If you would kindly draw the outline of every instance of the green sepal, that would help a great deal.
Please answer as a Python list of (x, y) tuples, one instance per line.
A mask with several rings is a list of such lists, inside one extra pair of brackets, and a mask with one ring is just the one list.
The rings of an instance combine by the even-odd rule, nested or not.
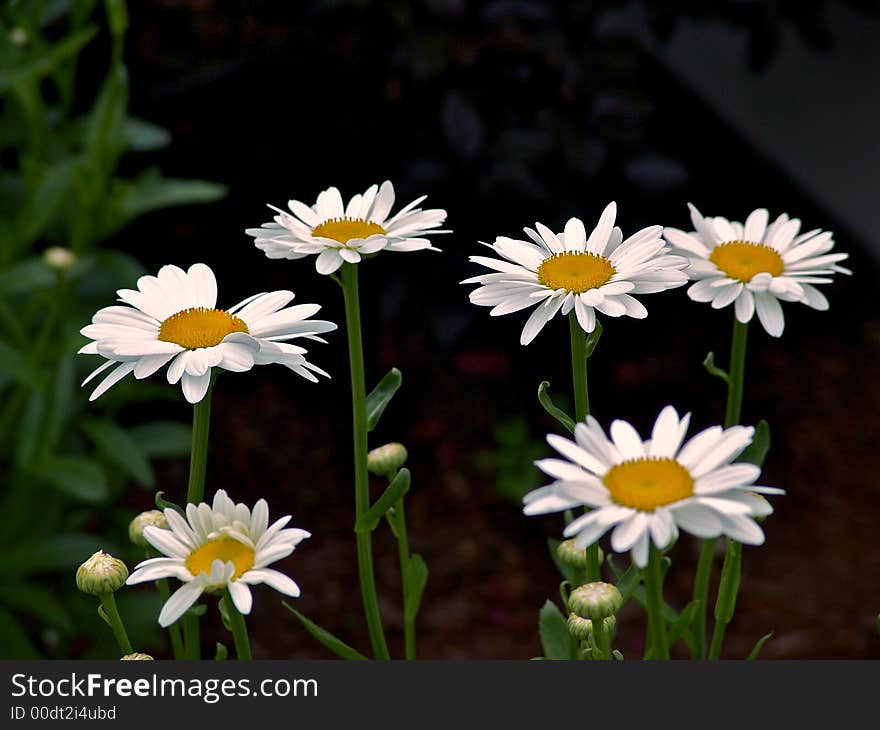
[(386, 407), (402, 384), (402, 375), (400, 370), (392, 367), (389, 372), (384, 376), (366, 398), (367, 429), (368, 433), (374, 429)]
[(740, 455), (737, 459), (738, 462), (746, 462), (761, 467), (770, 448), (771, 443), (770, 430), (767, 421), (762, 419), (755, 428), (754, 438), (751, 443)]
[(373, 532), (382, 518), (409, 490), (411, 481), (411, 475), (408, 469), (402, 467), (376, 502), (358, 520), (355, 526), (355, 533), (365, 533)]
[(577, 658), (577, 643), (569, 632), (566, 619), (555, 603), (548, 599), (542, 608), (539, 615), (539, 634), (545, 658), (552, 660), (567, 660)]
[(294, 614), (302, 624), (305, 629), (326, 648), (340, 658), (348, 660), (365, 660), (368, 658), (307, 618), (285, 601), (281, 604)]
[(557, 406), (554, 403), (547, 390), (549, 387), (549, 381), (543, 381), (539, 384), (538, 391), (538, 399), (545, 411), (570, 433), (574, 433), (575, 422), (570, 416)]
[(727, 371), (715, 365), (714, 358), (714, 352), (709, 352), (703, 362), (703, 365), (706, 371), (711, 375), (717, 377), (723, 381), (728, 385), (730, 385), (730, 376)]
[[(747, 661), (753, 661), (757, 659), (761, 650), (767, 641), (772, 638), (773, 632), (771, 631), (760, 638), (749, 653), (746, 658)], [(880, 624), (880, 617), (878, 617), (878, 624)]]

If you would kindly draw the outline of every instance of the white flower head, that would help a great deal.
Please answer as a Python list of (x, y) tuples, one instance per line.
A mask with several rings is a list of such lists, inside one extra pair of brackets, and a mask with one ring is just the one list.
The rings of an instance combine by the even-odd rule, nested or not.
[(682, 445), (690, 420), (690, 413), (680, 419), (674, 407), (666, 406), (656, 419), (650, 440), (643, 441), (630, 423), (616, 419), (610, 426), (610, 440), (592, 416), (575, 426), (574, 441), (557, 435), (548, 435), (548, 443), (566, 458), (539, 459), (535, 465), (557, 481), (524, 495), (524, 514), (535, 515), (583, 507), (590, 509), (565, 527), (564, 537), (574, 538), (576, 547), (583, 549), (599, 540), (612, 527), (611, 546), (615, 552), (631, 551), (634, 564), (641, 568), (647, 564), (650, 541), (663, 550), (677, 538), (680, 528), (700, 538), (713, 538), (724, 534), (743, 543), (756, 545), (764, 543), (764, 534), (754, 518), (767, 516), (773, 510), (759, 494), (783, 494), (783, 490), (753, 484), (761, 470), (751, 463), (731, 463), (752, 441), (754, 428), (740, 426), (707, 428)]
[(848, 257), (848, 253), (830, 253), (834, 245), (833, 233), (816, 229), (800, 234), (801, 222), (783, 213), (770, 224), (767, 209), (755, 209), (742, 224), (719, 217), (704, 217), (693, 205), (689, 204), (694, 231), (689, 233), (673, 228), (663, 230), (666, 240), (689, 259), (688, 276), (696, 282), (687, 291), (693, 301), (708, 302), (717, 310), (734, 303), (736, 319), (743, 323), (749, 322), (756, 312), (763, 327), (771, 336), (780, 337), (784, 328), (784, 316), (780, 301), (800, 302), (818, 310), (828, 310), (828, 299), (813, 285), (832, 283), (831, 274), (838, 273), (851, 274), (838, 263)]
[(228, 588), (237, 609), (243, 614), (249, 614), (252, 604), (250, 586), (264, 583), (287, 596), (298, 597), (301, 590), (291, 578), (267, 566), (293, 553), (297, 545), (311, 534), (301, 529), (285, 527), (292, 517), (284, 516), (269, 525), (268, 505), (264, 499), (258, 500), (252, 511), (242, 503), (235, 504), (223, 490), (217, 490), (212, 504), (187, 504), (185, 520), (175, 509), (165, 509), (168, 530), (150, 525), (143, 530), (144, 539), (165, 556), (145, 560), (138, 565), (127, 581), (129, 585), (166, 578), (176, 578), (184, 584), (168, 598), (159, 615), (159, 624), (165, 628), (178, 620), (206, 591), (218, 591)]
[(146, 378), (168, 364), (167, 379), (170, 384), (180, 383), (185, 397), (191, 404), (201, 401), (209, 387), (212, 368), (216, 367), (235, 372), (249, 371), (254, 365), (280, 363), (312, 382), (317, 382), (316, 373), (329, 377), (324, 371), (306, 360), (307, 350), (287, 341), (302, 338), (325, 342), (317, 335), (337, 329), (333, 322), (307, 319), (321, 309), (318, 304), (287, 305), (295, 298), (292, 291), (278, 291), (253, 295), (228, 310), (216, 309), (217, 287), (215, 275), (207, 265), (199, 263), (184, 271), (176, 266), (163, 266), (156, 276), (143, 276), (137, 281), (137, 290), (123, 289), (116, 292), (123, 304), (100, 309), (81, 333), (93, 341), (78, 350), (80, 354), (99, 354), (108, 360), (85, 379), (83, 386), (108, 368), (115, 366), (89, 397), (93, 401), (131, 372), (138, 379)]
[(446, 211), (441, 209), (423, 209), (416, 207), (428, 196), (421, 196), (391, 216), (395, 195), (392, 183), (387, 180), (380, 185), (372, 185), (364, 193), (354, 195), (345, 206), (339, 190), (333, 186), (320, 193), (315, 204), (311, 206), (297, 200), (288, 201), (289, 212), (270, 205), (277, 213), (273, 222), (264, 223), (262, 227), (246, 229), (248, 235), (255, 237), (255, 245), (271, 259), (298, 259), (317, 253), (316, 268), (320, 274), (331, 275), (345, 262), (358, 264), (364, 256), (384, 250), (404, 252), (427, 249), (436, 250), (426, 236), (447, 232), (438, 228), (446, 220)]
[(470, 295), (471, 303), (492, 307), (490, 316), (497, 316), (535, 307), (522, 331), (520, 343), (527, 346), (557, 312), (567, 316), (573, 309), (581, 328), (589, 334), (596, 328), (596, 311), (610, 317), (629, 316), (642, 319), (647, 316), (647, 309), (631, 295), (658, 292), (686, 284), (687, 277), (682, 270), (688, 265), (685, 258), (671, 255), (661, 236), (662, 226), (653, 226), (642, 229), (625, 240), (620, 228), (615, 226), (616, 204), (612, 201), (604, 210), (596, 226), (588, 237), (582, 220), (571, 217), (562, 233), (557, 234), (538, 222), (534, 229), (524, 228), (530, 241), (499, 237), (489, 247), (503, 259), (471, 256), (471, 261), (491, 269), (493, 273), (479, 275), (461, 282), (481, 284)]

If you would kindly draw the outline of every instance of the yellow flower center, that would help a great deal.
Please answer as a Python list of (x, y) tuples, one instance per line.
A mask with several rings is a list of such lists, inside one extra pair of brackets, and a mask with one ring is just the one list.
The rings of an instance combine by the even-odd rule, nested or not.
[(172, 315), (163, 321), (160, 326), (158, 340), (172, 342), (188, 349), (206, 348), (217, 345), (228, 335), (234, 332), (248, 332), (248, 328), (243, 320), (222, 310), (198, 307), (186, 309)]
[(731, 278), (747, 283), (757, 274), (766, 272), (775, 277), (781, 275), (784, 270), (784, 262), (778, 253), (771, 247), (761, 244), (738, 240), (724, 243), (715, 247), (708, 259)]
[(366, 238), (373, 235), (386, 233), (385, 229), (375, 222), (345, 217), (325, 221), (316, 226), (312, 231), (312, 236), (329, 238), (343, 244), (353, 239)]
[(592, 253), (580, 252), (567, 252), (556, 254), (544, 260), (538, 268), (537, 275), (540, 283), (553, 290), (562, 289), (578, 294), (601, 286), (609, 281), (616, 271), (610, 261), (603, 257)]
[(186, 567), (194, 577), (201, 573), (210, 574), (213, 561), (218, 559), (224, 562), (232, 562), (236, 568), (232, 579), (237, 579), (245, 572), (251, 569), (254, 564), (254, 552), (251, 548), (232, 538), (224, 537), (208, 542), (195, 550), (186, 558)]
[(603, 476), (603, 483), (609, 491), (613, 500), (618, 504), (643, 511), (653, 511), (656, 507), (672, 503), (687, 498), (693, 494), (693, 479), (688, 471), (675, 460), (668, 458), (642, 458), (627, 461), (614, 466)]

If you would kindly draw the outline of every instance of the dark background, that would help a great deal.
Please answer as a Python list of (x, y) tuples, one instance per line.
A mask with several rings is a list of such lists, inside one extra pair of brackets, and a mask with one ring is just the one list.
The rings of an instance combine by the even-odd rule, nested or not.
[[(742, 657), (761, 634), (776, 632), (762, 654), (768, 658), (880, 657), (874, 620), (880, 605), (875, 432), (880, 398), (875, 264), (832, 211), (821, 209), (632, 37), (603, 30), (603, 19), (619, 2), (230, 2), (153, 0), (133, 4), (126, 58), (132, 78), (132, 112), (170, 129), (175, 143), (155, 158), (166, 174), (194, 175), (230, 186), (225, 202), (147, 216), (108, 243), (132, 253), (149, 268), (205, 261), (219, 274), (221, 307), (261, 290), (293, 288), (299, 302), (322, 302), (324, 317), (344, 323), (340, 291), (330, 279), (315, 274), (313, 260), (269, 261), (242, 231), (271, 219), (266, 203), (283, 206), (289, 197), (311, 202), (322, 189), (336, 184), (347, 197), (387, 178), (394, 182), (400, 205), (428, 192), (426, 205), (446, 208), (453, 234), (436, 239), (444, 253), (384, 254), (360, 267), (368, 387), (393, 365), (403, 370), (404, 384), (370, 443), (401, 440), (409, 447), (413, 484), (407, 504), (412, 549), (426, 558), (431, 573), (419, 620), (419, 656), (426, 658), (526, 658), (540, 654), (536, 628), (539, 606), (556, 595), (559, 579), (544, 542), (562, 531), (560, 518), (524, 518), (517, 497), (542, 479), (530, 462), (547, 451), (543, 436), (558, 429), (534, 398), (538, 382), (549, 379), (558, 398), (569, 392), (567, 327), (557, 319), (526, 349), (517, 340), (527, 312), (495, 319), (469, 303), (461, 280), (478, 272), (466, 257), (479, 252), (478, 241), (517, 233), (538, 219), (558, 231), (570, 215), (594, 222), (607, 202), (615, 198), (625, 235), (652, 223), (688, 228), (686, 200), (713, 214), (741, 220), (760, 205), (804, 219), (805, 228), (832, 228), (856, 275), (824, 288), (833, 306), (825, 313), (786, 303), (786, 333), (773, 341), (754, 323), (749, 343), (744, 422), (770, 421), (773, 441), (762, 481), (787, 489), (766, 525), (767, 545), (746, 550), (738, 613), (728, 633), (727, 656)], [(311, 349), (313, 361), (335, 377), (315, 387), (278, 367), (223, 378), (215, 392), (208, 486), (249, 502), (261, 497), (313, 534), (283, 566), (303, 587), (299, 610), (356, 647), (366, 650), (354, 551), (347, 362), (343, 331)], [(649, 320), (612, 319), (590, 364), (592, 410), (603, 424), (622, 416), (645, 432), (666, 403), (694, 413), (695, 428), (723, 418), (724, 390), (699, 364), (710, 349), (726, 362), (732, 313), (693, 303), (679, 290), (645, 297)], [(679, 2), (629, 4), (647, 19), (652, 39), (662, 46), (685, 18), (724, 24), (748, 37), (742, 63), (757, 79), (773, 64), (776, 45), (784, 32), (829, 58), (847, 41), (828, 34), (822, 15), (833, 2)], [(259, 589), (250, 623), (257, 658), (326, 657), (269, 589)], [(402, 654), (402, 628), (396, 548), (381, 530), (375, 540), (381, 606), (394, 655)], [(696, 547), (685, 537), (676, 548), (666, 596), (680, 607), (687, 603)], [(643, 620), (630, 609), (621, 616), (617, 645), (630, 658), (641, 651)], [(162, 468), (160, 489), (183, 499), (187, 464), (173, 461)], [(150, 494), (129, 493), (133, 511), (151, 507)], [(848, 3), (872, 15), (876, 3)], [(222, 632), (214, 617), (205, 642)], [(181, 398), (175, 414), (186, 420), (189, 411)], [(99, 45), (92, 51), (98, 65), (107, 53)]]

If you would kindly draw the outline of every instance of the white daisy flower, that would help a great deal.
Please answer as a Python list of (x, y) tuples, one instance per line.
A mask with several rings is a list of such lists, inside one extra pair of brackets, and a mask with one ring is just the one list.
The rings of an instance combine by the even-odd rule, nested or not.
[(294, 297), (293, 291), (278, 291), (251, 296), (228, 310), (216, 309), (217, 285), (213, 271), (204, 264), (194, 264), (186, 272), (175, 266), (164, 266), (156, 276), (144, 276), (137, 281), (137, 290), (123, 289), (116, 292), (125, 306), (111, 306), (99, 310), (81, 333), (93, 340), (78, 351), (82, 354), (98, 354), (109, 360), (89, 375), (83, 386), (112, 366), (116, 366), (90, 395), (92, 401), (130, 373), (141, 380), (168, 364), (167, 379), (172, 385), (180, 381), (186, 400), (193, 404), (201, 401), (209, 386), (213, 366), (240, 373), (255, 366), (279, 362), (310, 381), (317, 382), (314, 372), (329, 377), (325, 372), (305, 359), (307, 350), (286, 341), (300, 337), (325, 342), (316, 335), (337, 329), (333, 322), (307, 319), (322, 308), (315, 303), (286, 307)]
[(610, 317), (629, 316), (642, 319), (647, 316), (647, 309), (631, 295), (658, 292), (685, 284), (688, 278), (681, 270), (687, 266), (686, 258), (670, 255), (661, 236), (662, 226), (651, 226), (639, 231), (624, 241), (621, 229), (615, 226), (616, 204), (612, 201), (604, 210), (597, 225), (588, 237), (583, 222), (577, 218), (570, 218), (563, 233), (556, 234), (539, 222), (534, 229), (523, 229), (532, 242), (499, 236), (490, 246), (503, 260), (471, 255), (470, 261), (492, 269), (493, 273), (479, 275), (461, 282), (481, 284), (470, 296), (470, 301), (477, 305), (493, 307), (489, 315), (498, 316), (535, 306), (521, 333), (520, 344), (528, 345), (558, 311), (567, 316), (573, 309), (581, 327), (589, 334), (596, 328), (596, 310)]
[(271, 259), (297, 259), (317, 253), (316, 268), (320, 274), (331, 275), (345, 262), (357, 264), (363, 256), (381, 251), (413, 251), (426, 249), (439, 250), (432, 246), (427, 236), (449, 231), (437, 230), (446, 218), (446, 211), (441, 209), (423, 209), (415, 207), (428, 196), (420, 197), (389, 217), (395, 198), (393, 184), (386, 180), (381, 186), (373, 185), (362, 194), (354, 195), (345, 206), (340, 191), (333, 186), (320, 193), (315, 204), (311, 206), (296, 200), (287, 201), (290, 213), (270, 205), (278, 213), (272, 222), (265, 223), (259, 228), (246, 229), (246, 233), (256, 238), (255, 245)]
[(145, 528), (143, 534), (146, 540), (165, 556), (145, 560), (138, 565), (126, 582), (130, 585), (165, 578), (176, 578), (184, 584), (169, 597), (159, 615), (159, 624), (165, 628), (178, 620), (199, 598), (203, 592), (215, 592), (228, 588), (237, 609), (246, 616), (251, 610), (252, 596), (249, 586), (263, 583), (288, 596), (299, 597), (301, 588), (286, 575), (267, 566), (291, 554), (299, 543), (311, 535), (307, 531), (295, 528), (284, 529), (291, 517), (285, 516), (268, 525), (268, 505), (264, 499), (258, 500), (252, 511), (242, 503), (235, 504), (223, 490), (217, 490), (212, 504), (187, 504), (185, 520), (176, 510), (169, 508), (164, 511), (169, 530), (151, 525)]
[(691, 300), (711, 303), (712, 308), (719, 309), (734, 303), (737, 321), (748, 323), (756, 312), (763, 327), (771, 336), (780, 337), (784, 328), (784, 316), (779, 300), (801, 302), (817, 310), (828, 310), (828, 299), (813, 285), (831, 283), (831, 273), (852, 273), (837, 264), (849, 256), (845, 253), (829, 253), (834, 246), (833, 233), (817, 229), (800, 234), (801, 221), (782, 214), (768, 226), (768, 210), (756, 209), (749, 215), (744, 224), (717, 217), (704, 218), (694, 206), (689, 204), (694, 231), (689, 233), (673, 228), (665, 228), (664, 235), (667, 241), (689, 259), (688, 275), (697, 282), (687, 290)]
[(572, 521), (564, 530), (565, 537), (574, 539), (577, 548), (585, 549), (614, 527), (610, 543), (615, 552), (631, 551), (633, 562), (640, 568), (647, 564), (650, 540), (661, 550), (669, 546), (677, 537), (680, 528), (700, 538), (713, 538), (723, 534), (743, 543), (755, 545), (764, 543), (764, 534), (753, 518), (769, 515), (773, 510), (760, 494), (784, 494), (782, 489), (753, 485), (761, 470), (750, 463), (731, 463), (752, 441), (754, 428), (739, 426), (723, 429), (719, 425), (704, 430), (682, 445), (690, 420), (690, 413), (680, 419), (674, 407), (666, 406), (657, 417), (650, 440), (643, 441), (631, 424), (618, 419), (611, 424), (610, 441), (592, 416), (575, 427), (575, 441), (552, 434), (546, 439), (565, 459), (540, 459), (535, 465), (557, 481), (524, 495), (524, 514), (535, 515), (588, 506), (589, 511)]

